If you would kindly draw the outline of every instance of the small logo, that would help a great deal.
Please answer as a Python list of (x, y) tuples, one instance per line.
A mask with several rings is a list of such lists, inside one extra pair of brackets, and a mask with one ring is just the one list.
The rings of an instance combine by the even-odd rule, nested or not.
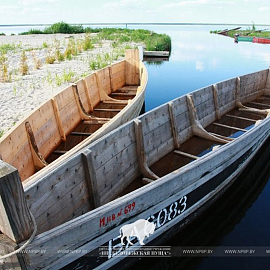
[(150, 234), (153, 234), (155, 229), (156, 225), (144, 219), (140, 219), (136, 221), (136, 222), (122, 226), (120, 229), (120, 236), (122, 233), (121, 240), (121, 244), (124, 245), (124, 238), (126, 238), (128, 243), (132, 245), (134, 244), (130, 241), (130, 238), (135, 236), (138, 240), (140, 244), (140, 245), (144, 245), (144, 241), (145, 237), (149, 237)]

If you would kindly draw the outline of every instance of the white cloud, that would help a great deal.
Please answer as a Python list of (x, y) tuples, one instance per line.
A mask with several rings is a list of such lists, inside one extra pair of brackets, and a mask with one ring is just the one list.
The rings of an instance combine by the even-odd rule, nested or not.
[(215, 5), (230, 5), (234, 3), (233, 1), (229, 1), (207, 0), (187, 0), (183, 1), (180, 1), (176, 3), (175, 2), (167, 3), (162, 5), (163, 8), (171, 8), (187, 6), (204, 5), (210, 5), (208, 6)]
[(259, 6), (258, 11), (264, 12), (265, 11), (269, 11), (270, 9), (270, 7), (260, 7)]
[(56, 0), (19, 0), (19, 3), (23, 5), (24, 6), (30, 6), (42, 4), (50, 4), (56, 2)]
[(103, 5), (103, 8), (124, 8), (122, 7), (134, 8), (134, 6), (141, 6), (146, 2), (144, 2), (140, 0), (122, 0), (114, 2), (113, 1), (109, 3)]
[(202, 61), (196, 61), (196, 70), (203, 71), (204, 69), (204, 62)]

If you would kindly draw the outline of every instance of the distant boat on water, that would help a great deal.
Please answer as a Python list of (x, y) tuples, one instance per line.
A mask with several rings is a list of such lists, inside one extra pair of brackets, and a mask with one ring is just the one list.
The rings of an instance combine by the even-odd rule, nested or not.
[(269, 44), (270, 44), (270, 38), (264, 38), (254, 37), (252, 42), (254, 43)]
[(249, 36), (235, 36), (235, 39), (234, 39), (236, 43), (241, 42), (248, 42), (257, 43), (266, 44), (270, 44), (270, 38), (265, 38)]

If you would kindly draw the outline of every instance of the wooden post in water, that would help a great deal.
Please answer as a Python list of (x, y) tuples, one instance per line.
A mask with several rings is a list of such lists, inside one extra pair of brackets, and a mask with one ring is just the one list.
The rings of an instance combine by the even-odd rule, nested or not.
[[(1, 252), (0, 256), (5, 255), (6, 252), (14, 251), (15, 247), (20, 243), (30, 238), (34, 230), (34, 226), (32, 218), (29, 210), (27, 205), (21, 180), (17, 169), (6, 163), (0, 160), (0, 229), (3, 234), (0, 240), (0, 246)], [(16, 254), (8, 259), (4, 261), (4, 264), (7, 264), (7, 260), (9, 265), (16, 265), (16, 267), (11, 269), (20, 269), (21, 263), (18, 262)]]

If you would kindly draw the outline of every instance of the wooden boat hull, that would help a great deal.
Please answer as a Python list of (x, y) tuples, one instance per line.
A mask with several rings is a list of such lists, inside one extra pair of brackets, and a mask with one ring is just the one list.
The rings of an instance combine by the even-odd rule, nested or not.
[[(270, 124), (269, 109), (270, 80), (269, 69), (258, 72), (231, 79), (196, 91), (186, 96), (181, 97), (159, 107), (125, 124), (89, 145), (55, 168), (37, 182), (27, 183), (23, 185), (27, 206), (35, 218), (37, 225), (37, 235), (26, 248), (28, 252), (24, 262), (26, 269), (59, 269), (88, 253), (93, 256), (92, 268), (106, 269), (118, 263), (126, 257), (120, 253), (131, 249), (127, 242), (121, 243), (123, 226), (134, 224), (140, 220), (148, 221), (143, 229), (146, 233), (143, 244), (150, 244), (176, 225), (180, 228), (186, 225), (209, 205), (222, 195), (248, 165), (263, 144), (269, 138)], [(182, 147), (194, 137), (215, 140), (216, 145), (207, 153), (200, 150), (201, 156), (195, 156), (196, 152), (184, 153)], [(194, 160), (163, 174), (159, 171), (163, 159), (170, 154), (175, 156), (176, 164), (180, 164), (179, 156), (184, 156)], [(206, 130), (215, 122), (219, 128), (236, 129), (237, 132), (230, 133), (227, 137)], [(230, 126), (221, 121), (224, 116), (228, 117), (241, 124), (246, 121), (255, 122), (244, 129)], [(133, 249), (139, 249), (143, 246), (136, 237), (131, 237)], [(240, 112), (247, 113), (251, 118), (231, 114), (238, 107)], [(260, 120), (251, 119), (252, 115), (260, 115)], [(149, 223), (155, 225), (154, 231), (150, 231)], [(267, 103), (257, 105), (260, 98)], [(165, 170), (173, 164), (165, 163)], [(31, 253), (31, 250), (39, 250), (38, 254)], [(25, 242), (19, 242), (20, 247)], [(251, 108), (252, 103), (256, 108)]]
[[(83, 147), (89, 144), (124, 123), (139, 115), (143, 106), (146, 86), (148, 78), (147, 71), (143, 63), (139, 61), (139, 54), (138, 50), (127, 50), (126, 59), (122, 61), (91, 74), (85, 78), (78, 81), (73, 85), (68, 87), (46, 102), (27, 116), (4, 136), (0, 141), (0, 158), (6, 162), (17, 168), (23, 181), (35, 181), (59, 164), (64, 163), (67, 158)], [(56, 153), (66, 153), (59, 157)], [(123, 88), (119, 94), (117, 89)], [(74, 133), (81, 136), (73, 136)]]
[[(62, 265), (60, 261), (50, 264), (50, 269), (56, 269), (74, 261), (75, 258), (79, 258), (84, 251), (91, 252), (90, 256), (98, 256), (98, 262), (93, 262), (93, 267), (108, 268), (123, 260), (123, 256), (118, 255), (120, 252), (125, 250), (125, 246), (121, 246), (119, 229), (126, 223), (130, 224), (140, 219), (145, 219), (157, 223), (155, 235), (151, 235), (143, 241), (147, 244), (159, 237), (170, 228), (178, 224), (179, 228), (185, 226), (199, 213), (203, 210), (205, 205), (209, 200), (214, 201), (235, 181), (238, 176), (252, 159), (261, 145), (269, 137), (269, 128), (266, 128), (263, 133), (259, 132), (254, 133), (243, 147), (232, 144), (230, 148), (226, 151), (227, 157), (224, 161), (224, 154), (217, 154), (214, 158), (210, 158), (191, 170), (188, 167), (180, 173), (166, 176), (160, 181), (158, 185), (148, 187), (143, 190), (138, 190), (121, 198), (116, 200), (111, 204), (107, 204), (96, 210), (94, 215), (89, 213), (82, 219), (77, 220), (75, 223), (71, 221), (61, 226), (56, 230), (52, 231), (50, 237), (49, 244), (46, 238), (47, 233), (44, 233), (38, 241), (30, 246), (33, 249), (37, 249), (41, 246), (45, 250), (47, 244), (50, 249), (53, 244), (55, 245), (53, 251), (74, 249), (74, 241), (81, 253), (75, 254), (68, 254), (64, 259)], [(99, 266), (102, 249), (103, 246), (108, 255), (104, 263)], [(123, 213), (128, 206), (136, 205), (135, 209), (126, 214)], [(183, 183), (185, 179), (189, 179), (195, 175), (192, 183)], [(85, 237), (79, 239), (76, 232), (80, 227), (80, 234)], [(205, 165), (211, 168), (206, 175), (204, 169)], [(142, 246), (136, 241), (133, 246), (139, 248)], [(88, 240), (88, 238), (93, 238), (87, 244), (83, 245), (83, 242)], [(40, 260), (36, 260), (36, 266), (40, 265)], [(127, 218), (129, 222), (120, 223)], [(122, 209), (123, 215), (119, 217), (118, 216)], [(97, 232), (101, 235), (96, 240)], [(157, 194), (161, 201), (157, 201)], [(53, 261), (57, 258), (49, 258)], [(107, 227), (113, 228), (109, 231)], [(199, 175), (197, 170), (201, 170)], [(234, 153), (238, 153), (235, 157)]]

